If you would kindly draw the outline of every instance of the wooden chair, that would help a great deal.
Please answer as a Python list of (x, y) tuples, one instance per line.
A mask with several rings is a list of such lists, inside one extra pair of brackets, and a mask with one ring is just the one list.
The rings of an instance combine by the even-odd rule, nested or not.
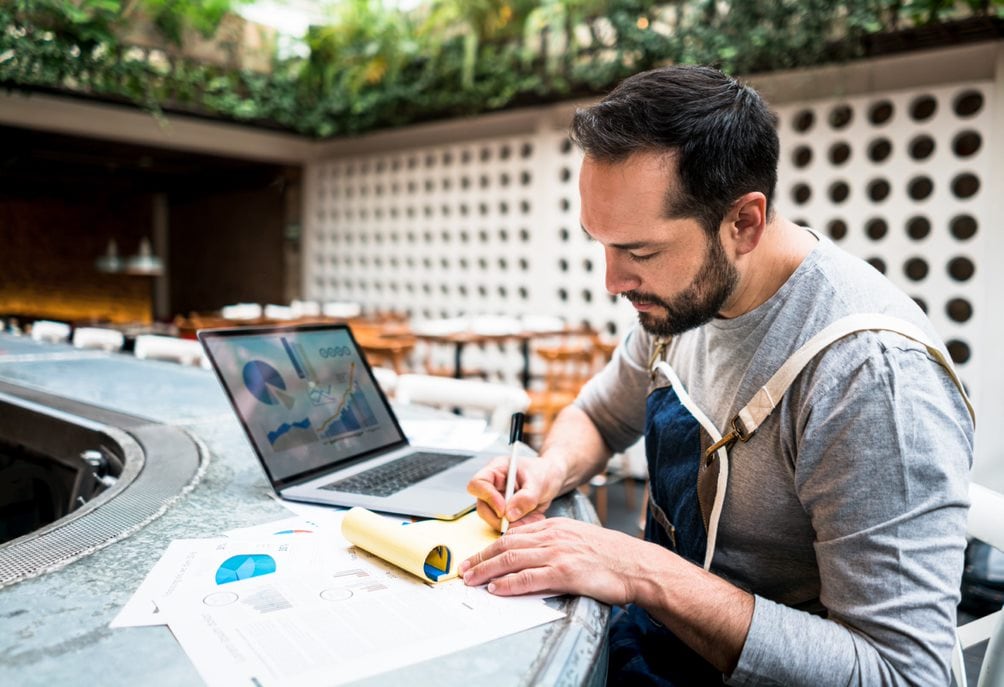
[(527, 413), (530, 421), (525, 431), (529, 445), (538, 448), (558, 413), (573, 402), (584, 384), (594, 375), (598, 368), (594, 335), (588, 334), (561, 337), (558, 343), (533, 346), (532, 354), (543, 363), (544, 370), (541, 387), (528, 390), (531, 401)]
[(371, 367), (386, 367), (391, 369), (398, 375), (408, 372), (410, 368), (409, 359), (416, 345), (415, 337), (404, 335), (398, 335), (393, 325), (386, 325), (382, 323), (363, 320), (354, 320), (349, 323), (352, 334), (365, 353)]

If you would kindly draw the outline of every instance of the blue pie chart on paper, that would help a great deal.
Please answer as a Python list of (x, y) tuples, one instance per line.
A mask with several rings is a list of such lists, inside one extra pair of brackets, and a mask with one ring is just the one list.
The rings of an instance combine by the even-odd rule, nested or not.
[(276, 562), (272, 557), (266, 554), (243, 554), (245, 555), (232, 556), (222, 563), (216, 572), (215, 581), (219, 585), (269, 574), (276, 572)]
[(292, 398), (285, 393), (286, 385), (281, 375), (274, 367), (263, 361), (254, 360), (247, 363), (243, 369), (243, 379), (246, 387), (251, 394), (261, 402), (267, 405), (273, 405), (281, 400), (288, 408), (291, 404), (287, 402)]

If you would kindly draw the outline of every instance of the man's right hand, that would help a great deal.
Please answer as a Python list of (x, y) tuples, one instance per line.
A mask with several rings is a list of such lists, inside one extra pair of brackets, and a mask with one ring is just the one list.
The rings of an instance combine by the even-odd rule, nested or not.
[(509, 462), (509, 456), (499, 456), (474, 475), (467, 488), (468, 492), (478, 499), (477, 508), (480, 517), (498, 531), (502, 516), (506, 515), (511, 525), (515, 527), (542, 520), (553, 499), (558, 495), (563, 482), (563, 472), (560, 468), (559, 461), (537, 457), (523, 457), (518, 460), (516, 478), (516, 486), (513, 496), (507, 505), (504, 498)]

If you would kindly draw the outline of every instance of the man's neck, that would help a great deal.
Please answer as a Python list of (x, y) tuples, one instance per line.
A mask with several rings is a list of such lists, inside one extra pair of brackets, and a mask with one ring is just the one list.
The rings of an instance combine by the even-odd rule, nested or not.
[(811, 233), (775, 213), (774, 220), (767, 226), (760, 244), (749, 256), (749, 261), (741, 277), (733, 297), (719, 315), (726, 318), (734, 318), (751, 311), (765, 302), (778, 291), (818, 243), (818, 239)]

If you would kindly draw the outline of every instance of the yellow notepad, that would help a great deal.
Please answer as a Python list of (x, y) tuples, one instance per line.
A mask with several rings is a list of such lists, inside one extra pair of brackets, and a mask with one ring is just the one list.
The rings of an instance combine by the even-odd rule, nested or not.
[(427, 581), (440, 582), (456, 577), (459, 563), (488, 546), (499, 537), (499, 533), (482, 520), (474, 511), (454, 521), (428, 520), (415, 523), (402, 523), (383, 517), (363, 508), (354, 507), (345, 515), (342, 525), (342, 535), (353, 544)]

